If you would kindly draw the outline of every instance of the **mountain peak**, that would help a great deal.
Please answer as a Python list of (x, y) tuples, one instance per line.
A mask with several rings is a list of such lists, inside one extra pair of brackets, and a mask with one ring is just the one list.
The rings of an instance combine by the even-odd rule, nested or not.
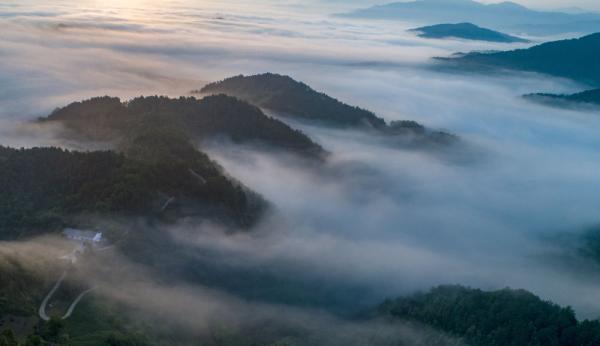
[(418, 32), (418, 36), (426, 38), (438, 38), (436, 39), (453, 38), (504, 43), (529, 42), (518, 37), (512, 36), (496, 31), (480, 27), (474, 24), (467, 22), (452, 24), (441, 24), (417, 28), (409, 31)]

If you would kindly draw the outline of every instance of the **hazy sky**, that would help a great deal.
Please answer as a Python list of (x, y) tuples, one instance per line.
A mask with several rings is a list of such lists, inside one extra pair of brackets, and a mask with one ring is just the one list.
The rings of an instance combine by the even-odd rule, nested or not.
[[(580, 8), (596, 10), (596, 11), (600, 10), (600, 1), (596, 0), (514, 0), (512, 1), (526, 6), (540, 8), (561, 8), (580, 7)], [(480, 2), (491, 3), (496, 3), (502, 1), (491, 0), (493, 1), (487, 0)]]
[[(534, 8), (541, 9), (556, 9), (577, 7), (590, 10), (600, 11), (600, 1), (596, 0), (510, 0), (510, 1)], [(409, 0), (358, 0), (354, 3), (381, 4), (393, 2), (408, 1)], [(498, 3), (504, 0), (475, 0), (485, 3)], [(333, 0), (332, 2), (343, 2), (341, 1)]]

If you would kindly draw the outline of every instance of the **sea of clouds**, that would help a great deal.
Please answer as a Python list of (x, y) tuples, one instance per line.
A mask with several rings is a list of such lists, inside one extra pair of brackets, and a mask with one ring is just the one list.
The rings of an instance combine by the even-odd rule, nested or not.
[(353, 2), (201, 1), (57, 1), (51, 2), (31, 1), (3, 1), (0, 13), (0, 144), (13, 146), (70, 145), (33, 125), (22, 124), (68, 103), (95, 96), (108, 95), (124, 98), (154, 94), (180, 96), (209, 82), (233, 75), (272, 72), (287, 74), (345, 102), (369, 109), (388, 120), (412, 119), (456, 134), (473, 149), (467, 160), (453, 160), (430, 152), (396, 149), (362, 134), (288, 122), (300, 128), (333, 154), (325, 168), (307, 168), (279, 156), (221, 143), (206, 144), (203, 148), (232, 175), (273, 202), (276, 211), (252, 232), (226, 236), (205, 225), (184, 225), (171, 228), (174, 238), (202, 249), (218, 250), (227, 260), (238, 259), (240, 266), (275, 266), (301, 271), (308, 277), (366, 288), (373, 303), (389, 297), (426, 289), (434, 285), (459, 283), (485, 289), (524, 288), (563, 305), (572, 305), (582, 317), (600, 317), (600, 279), (592, 265), (574, 268), (560, 259), (573, 251), (552, 237), (562, 234), (575, 234), (599, 222), (600, 188), (600, 118), (597, 114), (550, 108), (527, 102), (519, 96), (532, 92), (574, 92), (584, 87), (568, 81), (527, 74), (501, 73), (490, 75), (445, 72), (435, 68), (431, 58), (463, 51), (518, 48), (525, 46), (461, 41), (424, 40), (405, 31), (422, 23), (378, 22), (337, 18), (330, 15), (353, 8)]

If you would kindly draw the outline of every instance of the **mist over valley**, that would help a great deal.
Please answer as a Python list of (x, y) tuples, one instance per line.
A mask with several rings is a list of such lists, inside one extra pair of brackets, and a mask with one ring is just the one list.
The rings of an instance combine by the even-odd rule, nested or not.
[[(523, 4), (482, 4), (474, 1), (426, 0), (389, 4), (366, 1), (106, 1), (9, 1), (0, 4), (0, 324), (0, 345), (596, 345), (600, 343), (600, 151), (600, 122), (595, 95), (600, 67), (597, 57), (598, 15), (588, 8), (584, 14), (563, 13), (556, 9), (526, 9)], [(413, 29), (470, 20), (487, 34), (514, 35), (515, 40), (490, 40), (441, 35), (425, 38)], [(465, 5), (481, 14), (457, 18)], [(509, 21), (501, 14), (509, 10), (520, 13)]]

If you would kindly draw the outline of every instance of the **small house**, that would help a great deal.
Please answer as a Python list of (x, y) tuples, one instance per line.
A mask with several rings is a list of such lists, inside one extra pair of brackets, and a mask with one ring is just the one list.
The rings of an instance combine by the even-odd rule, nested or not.
[(80, 230), (71, 228), (67, 228), (62, 232), (67, 238), (73, 240), (91, 244), (99, 244), (102, 240), (102, 233), (94, 231), (86, 230)]

